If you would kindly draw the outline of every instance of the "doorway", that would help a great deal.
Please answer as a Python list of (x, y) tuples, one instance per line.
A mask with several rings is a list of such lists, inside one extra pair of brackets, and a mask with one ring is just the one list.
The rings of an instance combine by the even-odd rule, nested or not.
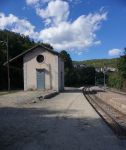
[(45, 70), (43, 69), (38, 69), (36, 70), (37, 84), (37, 89), (45, 89)]

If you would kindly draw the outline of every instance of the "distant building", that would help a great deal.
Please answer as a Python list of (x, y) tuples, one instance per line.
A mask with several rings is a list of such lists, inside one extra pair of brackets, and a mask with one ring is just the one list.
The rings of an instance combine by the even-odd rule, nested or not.
[(85, 64), (74, 64), (74, 66), (73, 64), (74, 68), (87, 68), (87, 65)]
[(38, 45), (26, 51), (12, 59), (10, 62), (15, 60), (16, 59), (20, 58), (18, 57), (23, 57), (23, 63), (24, 81), (24, 90), (28, 90), (33, 89), (33, 90), (40, 89), (50, 89), (58, 91), (60, 91), (64, 89), (64, 62), (60, 57), (58, 52), (51, 50), (50, 49), (45, 47), (46, 46)]
[(117, 71), (117, 69), (112, 67), (107, 67), (107, 71), (113, 72)]
[(96, 70), (94, 71), (99, 72), (105, 72), (103, 71), (108, 72), (116, 72), (118, 70), (116, 68), (112, 67), (99, 67), (94, 69)]

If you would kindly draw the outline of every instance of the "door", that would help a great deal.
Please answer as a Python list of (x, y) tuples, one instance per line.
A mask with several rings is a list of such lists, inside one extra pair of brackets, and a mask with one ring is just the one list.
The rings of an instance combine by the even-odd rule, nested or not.
[(45, 89), (45, 73), (44, 69), (38, 69), (36, 70), (37, 76), (37, 89)]

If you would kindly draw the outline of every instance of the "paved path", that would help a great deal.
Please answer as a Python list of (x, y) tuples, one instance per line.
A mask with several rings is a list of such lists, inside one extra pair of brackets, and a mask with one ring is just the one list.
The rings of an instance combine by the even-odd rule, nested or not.
[(26, 107), (21, 108), (9, 107), (11, 108), (6, 107), (0, 108), (0, 150), (126, 150), (126, 141), (122, 140), (122, 141), (118, 139), (97, 114), (84, 97), (82, 93), (76, 92), (69, 92), (67, 93), (62, 93), (54, 98), (50, 99), (35, 104), (29, 105), (24, 106)]

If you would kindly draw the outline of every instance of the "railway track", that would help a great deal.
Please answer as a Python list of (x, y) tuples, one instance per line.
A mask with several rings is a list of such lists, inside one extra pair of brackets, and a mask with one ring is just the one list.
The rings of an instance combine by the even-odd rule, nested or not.
[(95, 96), (95, 95), (94, 91), (91, 91), (89, 87), (85, 87), (84, 89), (83, 87), (83, 93), (86, 98), (91, 105), (95, 110), (107, 124), (119, 138), (126, 138), (126, 129), (123, 125), (122, 123), (122, 119), (126, 118), (124, 115), (124, 114), (121, 113), (112, 107), (101, 100)]
[(113, 90), (109, 88), (106, 89), (106, 90), (111, 92), (114, 93), (115, 93), (126, 96), (126, 93), (125, 92)]

